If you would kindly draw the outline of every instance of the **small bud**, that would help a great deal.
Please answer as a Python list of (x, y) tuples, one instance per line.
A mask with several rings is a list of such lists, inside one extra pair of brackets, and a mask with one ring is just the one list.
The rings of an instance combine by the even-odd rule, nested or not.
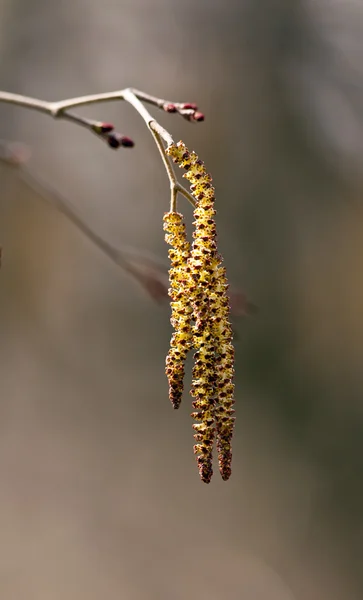
[(108, 133), (114, 130), (114, 126), (110, 123), (101, 123), (100, 126), (102, 133)]
[(177, 108), (176, 108), (175, 104), (171, 103), (165, 103), (163, 106), (164, 111), (165, 111), (169, 113), (173, 113), (177, 112)]
[(197, 106), (195, 103), (184, 103), (182, 104), (181, 105), (181, 109), (184, 110), (192, 110), (196, 111), (198, 107)]
[(124, 147), (134, 147), (135, 144), (133, 140), (130, 138), (126, 136), (121, 136), (121, 145)]
[(110, 132), (107, 137), (107, 141), (110, 147), (114, 149), (118, 149), (120, 146), (127, 147), (132, 147), (134, 146), (134, 142), (129, 137), (118, 134), (120, 133), (114, 132)]
[(110, 147), (114, 149), (118, 149), (119, 148), (121, 144), (119, 138), (119, 136), (115, 134), (108, 135), (107, 140), (107, 141)]
[(199, 122), (200, 122), (204, 121), (205, 117), (203, 113), (196, 111), (192, 117), (192, 120)]
[(102, 122), (95, 122), (92, 127), (95, 132), (96, 133), (102, 135), (100, 134), (105, 134), (110, 132), (114, 130), (114, 126), (110, 123)]

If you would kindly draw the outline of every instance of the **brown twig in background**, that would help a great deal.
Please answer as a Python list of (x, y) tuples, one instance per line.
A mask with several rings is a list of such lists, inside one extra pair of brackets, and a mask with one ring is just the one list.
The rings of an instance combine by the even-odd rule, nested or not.
[[(30, 150), (25, 144), (5, 141), (0, 139), (0, 161), (12, 167), (16, 167), (19, 178), (43, 200), (58, 210), (101, 251), (119, 267), (135, 279), (158, 304), (166, 302), (168, 298), (168, 266), (158, 257), (132, 247), (115, 247), (96, 232), (79, 214), (71, 202), (31, 173), (25, 166), (30, 156)], [(232, 314), (238, 317), (251, 315), (257, 311), (257, 307), (248, 300), (244, 292), (237, 290), (232, 290), (230, 296)]]
[(99, 249), (118, 266), (140, 283), (154, 299), (160, 302), (167, 297), (167, 268), (154, 258), (141, 253), (132, 248), (116, 248), (97, 233), (77, 212), (73, 205), (65, 198), (51, 187), (32, 175), (24, 165), (30, 153), (26, 146), (22, 144), (10, 143), (0, 140), (0, 160), (12, 167), (17, 167), (17, 172), (20, 179), (43, 200), (55, 208), (60, 212)]

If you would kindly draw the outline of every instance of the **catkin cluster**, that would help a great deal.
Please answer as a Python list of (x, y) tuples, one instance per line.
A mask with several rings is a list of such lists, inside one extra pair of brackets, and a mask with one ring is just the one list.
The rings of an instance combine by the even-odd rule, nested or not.
[(171, 285), (170, 291), (172, 314), (171, 321), (175, 329), (171, 342), (171, 347), (167, 358), (166, 371), (169, 381), (170, 398), (175, 408), (179, 406), (183, 388), (184, 362), (189, 348), (195, 349), (192, 388), (194, 426), (196, 443), (194, 447), (201, 479), (208, 484), (213, 474), (212, 459), (213, 447), (216, 439), (220, 474), (225, 481), (231, 475), (231, 442), (234, 425), (234, 383), (234, 350), (232, 342), (232, 329), (229, 320), (229, 299), (227, 294), (228, 286), (225, 269), (217, 249), (216, 225), (214, 219), (216, 212), (214, 208), (215, 192), (211, 177), (206, 171), (203, 163), (194, 152), (189, 152), (183, 142), (168, 147), (167, 152), (174, 162), (186, 170), (184, 177), (189, 180), (192, 193), (197, 202), (194, 212), (194, 241), (191, 249), (186, 239), (185, 227), (181, 214), (171, 212), (164, 215), (164, 228), (167, 232), (166, 241), (173, 247), (169, 252), (171, 267), (169, 272)]

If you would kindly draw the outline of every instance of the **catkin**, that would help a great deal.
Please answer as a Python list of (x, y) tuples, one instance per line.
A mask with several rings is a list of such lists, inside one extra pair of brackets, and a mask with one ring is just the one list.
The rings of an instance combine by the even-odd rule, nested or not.
[(165, 241), (172, 246), (169, 250), (170, 265), (169, 276), (170, 283), (169, 294), (171, 301), (171, 323), (174, 329), (170, 344), (170, 349), (166, 358), (166, 373), (169, 384), (169, 397), (172, 404), (175, 409), (179, 408), (182, 399), (184, 375), (185, 369), (184, 365), (191, 342), (192, 337), (191, 330), (191, 318), (192, 310), (184, 289), (185, 271), (190, 253), (190, 245), (186, 238), (186, 230), (182, 214), (174, 212), (164, 214)]
[(227, 480), (231, 473), (231, 462), (232, 458), (231, 443), (234, 426), (234, 386), (233, 382), (234, 370), (234, 350), (232, 342), (233, 334), (229, 318), (228, 284), (225, 271), (217, 247), (216, 225), (214, 219), (216, 212), (214, 208), (215, 194), (211, 176), (206, 172), (204, 165), (194, 152), (189, 152), (183, 142), (168, 147), (167, 152), (178, 165), (186, 170), (184, 176), (191, 183), (191, 192), (198, 203), (194, 211), (195, 222), (194, 240), (185, 270), (187, 278), (186, 285), (191, 305), (193, 322), (192, 333), (192, 344), (195, 349), (192, 389), (191, 393), (194, 398), (192, 416), (198, 423), (193, 426), (197, 443), (194, 447), (202, 480), (209, 484), (212, 474), (212, 457), (214, 438), (216, 437), (220, 473), (223, 479)]

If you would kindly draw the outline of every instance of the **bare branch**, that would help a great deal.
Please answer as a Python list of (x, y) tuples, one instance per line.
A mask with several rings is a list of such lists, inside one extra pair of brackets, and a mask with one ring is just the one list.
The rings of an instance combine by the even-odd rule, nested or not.
[(88, 120), (73, 114), (66, 112), (75, 107), (98, 103), (121, 100), (125, 101), (131, 104), (143, 119), (149, 128), (152, 122), (155, 129), (168, 146), (172, 143), (172, 137), (164, 128), (159, 125), (146, 109), (142, 103), (143, 101), (167, 112), (176, 112), (188, 120), (193, 121), (200, 121), (204, 120), (204, 115), (197, 111), (197, 105), (190, 103), (176, 103), (157, 98), (143, 92), (130, 88), (118, 91), (77, 97), (56, 102), (49, 102), (26, 96), (0, 91), (0, 102), (21, 106), (47, 114), (55, 118), (68, 120), (89, 128), (94, 132), (93, 125), (97, 122)]
[(7, 92), (3, 91), (0, 91), (0, 102), (8, 103), (24, 107), (42, 112), (48, 114), (52, 115), (52, 103), (21, 95)]
[(108, 143), (110, 147), (116, 149), (121, 146), (131, 147), (135, 144), (130, 138), (115, 131), (113, 125), (85, 118), (77, 114), (68, 111), (76, 107), (103, 102), (122, 100), (128, 102), (137, 111), (144, 121), (152, 135), (160, 152), (169, 180), (173, 200), (172, 205), (176, 208), (176, 199), (178, 191), (195, 207), (196, 203), (191, 193), (177, 181), (172, 162), (166, 154), (163, 142), (168, 146), (174, 143), (171, 134), (155, 120), (145, 107), (144, 102), (170, 113), (177, 113), (190, 121), (204, 121), (204, 115), (197, 110), (197, 106), (192, 103), (184, 103), (172, 102), (152, 96), (144, 92), (131, 88), (127, 88), (123, 90), (78, 97), (56, 102), (48, 102), (17, 94), (0, 91), (0, 102), (3, 102), (25, 107), (45, 113), (56, 119), (63, 119), (84, 127)]

